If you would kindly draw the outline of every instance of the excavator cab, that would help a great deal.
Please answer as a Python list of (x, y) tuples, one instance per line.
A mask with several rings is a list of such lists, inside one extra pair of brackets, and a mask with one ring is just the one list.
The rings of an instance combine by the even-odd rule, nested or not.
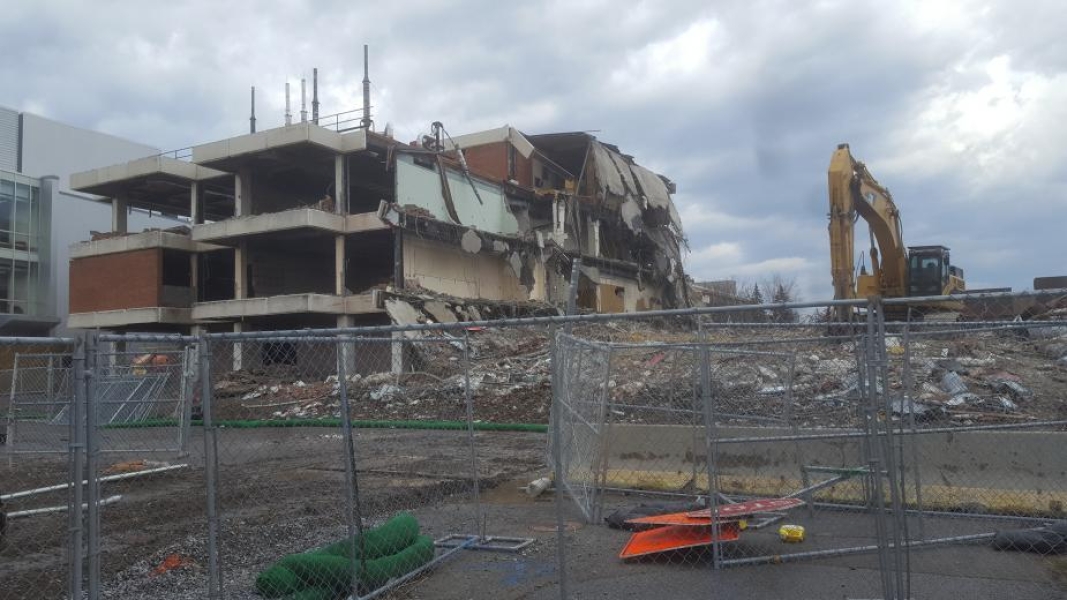
[(943, 246), (915, 246), (909, 248), (908, 279), (908, 297), (945, 295), (965, 291), (963, 270), (950, 264), (950, 250)]

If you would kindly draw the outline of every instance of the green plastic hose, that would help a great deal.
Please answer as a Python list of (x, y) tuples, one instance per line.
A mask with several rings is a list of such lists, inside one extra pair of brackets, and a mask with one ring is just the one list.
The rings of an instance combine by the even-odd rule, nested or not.
[(353, 538), (344, 539), (311, 552), (314, 554), (322, 554), (342, 557), (346, 559), (355, 558), (375, 559), (395, 554), (408, 547), (415, 542), (419, 534), (419, 526), (417, 520), (409, 513), (404, 512), (399, 514), (381, 526), (364, 532), (362, 538), (358, 535)]
[[(432, 560), (435, 554), (433, 538), (418, 535), (418, 523), (410, 513), (400, 513), (381, 526), (365, 532), (362, 538), (347, 538), (312, 551), (285, 556), (258, 576), (255, 583), (256, 591), (265, 598), (285, 598), (291, 600), (311, 600), (325, 597), (329, 598), (349, 590), (354, 572), (363, 589), (368, 591), (379, 587), (390, 580), (407, 574)], [(351, 558), (353, 545), (356, 549), (355, 560)]]

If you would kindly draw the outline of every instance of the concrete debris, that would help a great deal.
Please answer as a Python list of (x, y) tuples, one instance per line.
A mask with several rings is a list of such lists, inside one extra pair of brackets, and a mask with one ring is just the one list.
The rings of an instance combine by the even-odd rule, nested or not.
[(954, 371), (946, 371), (941, 380), (941, 387), (945, 392), (954, 396), (960, 394), (967, 392), (967, 387), (958, 373)]
[(1028, 398), (1034, 395), (1032, 391), (1016, 381), (1010, 380), (998, 380), (992, 380), (992, 386), (994, 391), (1000, 393), (1009, 393), (1015, 400)]
[(1009, 412), (1014, 412), (1018, 410), (1018, 405), (1007, 398), (1000, 396), (996, 399), (1000, 406), (1000, 407)]
[(764, 387), (759, 390), (758, 394), (762, 396), (783, 395), (789, 390), (786, 386), (767, 386), (769, 387)]
[(961, 406), (967, 404), (967, 405), (982, 404), (982, 398), (976, 394), (969, 392), (962, 392), (952, 396), (946, 403), (946, 405), (954, 407)]
[(399, 386), (391, 384), (384, 384), (378, 388), (369, 392), (369, 397), (375, 401), (380, 401), (390, 399), (401, 394), (403, 390)]
[(835, 377), (844, 377), (846, 373), (855, 368), (855, 360), (836, 359), (820, 360), (814, 367), (814, 372), (819, 375)]
[(893, 400), (890, 404), (890, 408), (893, 414), (899, 416), (909, 416), (913, 413), (917, 419), (924, 419), (929, 418), (935, 409), (929, 405), (914, 401), (915, 400)]
[(764, 366), (760, 365), (757, 368), (760, 376), (766, 380), (774, 381), (779, 379), (779, 374), (774, 370)]
[(923, 382), (920, 388), (921, 399), (929, 400), (944, 399), (945, 394), (941, 387), (931, 382)]
[(887, 336), (885, 339), (885, 347), (887, 352), (892, 355), (902, 355), (904, 352), (904, 347), (899, 337), (893, 336)]
[[(472, 328), (465, 331), (432, 334), (454, 337), (454, 342), (419, 342), (419, 333), (404, 346), (406, 357), (400, 371), (392, 373), (389, 358), (360, 365), (379, 364), (382, 371), (349, 375), (347, 389), (354, 418), (378, 420), (436, 419), (461, 421), (465, 417), (464, 338), (469, 343), (471, 394), (476, 405), (475, 419), (488, 422), (547, 423), (551, 396), (551, 366), (546, 328)], [(1062, 376), (1040, 347), (1019, 338), (989, 335), (977, 337), (969, 350), (962, 352), (958, 341), (932, 339), (911, 350), (911, 388), (905, 390), (901, 360), (891, 360), (887, 369), (889, 386), (878, 391), (891, 394), (890, 416), (895, 419), (913, 415), (923, 420), (959, 424), (1061, 418)], [(790, 413), (800, 427), (853, 427), (862, 425), (861, 397), (852, 343), (819, 343), (817, 355), (807, 351), (786, 357), (744, 353), (715, 355), (711, 376), (719, 411), (727, 424), (744, 424), (746, 415), (785, 419), (787, 397), (794, 401)], [(604, 413), (616, 422), (651, 423), (673, 422), (682, 414), (700, 415), (702, 408), (693, 393), (694, 363), (678, 350), (640, 349), (642, 343), (679, 343), (691, 340), (692, 330), (670, 330), (649, 323), (618, 323), (606, 325), (575, 325), (574, 335), (600, 341), (624, 341), (631, 345), (613, 355), (610, 377), (589, 380), (589, 393), (600, 397), (605, 389), (612, 404)], [(315, 383), (304, 372), (242, 371), (221, 375), (215, 386), (222, 418), (266, 418), (291, 419), (339, 416), (338, 377), (325, 374)], [(406, 314), (411, 323), (470, 317), (471, 303), (421, 293), (389, 296), (395, 314)], [(555, 311), (553, 307), (477, 305), (488, 314), (500, 315), (507, 311)], [(752, 332), (712, 332), (715, 342), (750, 341)], [(641, 406), (670, 407), (671, 411), (647, 410)], [(590, 376), (603, 368), (589, 363)], [(791, 363), (795, 367), (791, 383), (788, 376)], [(1011, 364), (1011, 371), (995, 366)]]
[(532, 498), (535, 498), (539, 496), (551, 486), (552, 480), (547, 477), (542, 477), (531, 482), (524, 488), (526, 495)]
[(400, 292), (393, 291), (383, 292), (384, 306), (393, 323), (401, 325), (437, 323), (478, 321), (529, 316), (557, 316), (563, 313), (559, 308), (545, 303), (529, 302), (497, 302), (463, 299), (420, 290)]
[(957, 364), (965, 368), (984, 367), (991, 367), (995, 366), (995, 360), (992, 356), (985, 358), (981, 358), (961, 357), (956, 359)]

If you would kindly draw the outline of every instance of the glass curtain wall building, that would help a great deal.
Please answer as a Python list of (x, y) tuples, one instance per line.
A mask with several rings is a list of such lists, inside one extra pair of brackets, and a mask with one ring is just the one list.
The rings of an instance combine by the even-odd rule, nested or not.
[(51, 272), (51, 208), (56, 186), (56, 178), (34, 178), (13, 172), (0, 170), (0, 331), (8, 335), (40, 335), (40, 329), (45, 332), (57, 323), (50, 286)]

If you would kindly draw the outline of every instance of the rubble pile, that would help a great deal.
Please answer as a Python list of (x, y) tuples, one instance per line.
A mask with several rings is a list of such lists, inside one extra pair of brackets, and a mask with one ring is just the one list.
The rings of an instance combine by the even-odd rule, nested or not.
[[(1038, 329), (1010, 335), (986, 333), (912, 339), (910, 351), (912, 369), (910, 393), (905, 394), (903, 345), (899, 337), (886, 337), (891, 420), (905, 418), (941, 426), (1067, 418), (1067, 329)], [(463, 420), (466, 414), (464, 356), (460, 335), (469, 339), (470, 385), (476, 421), (518, 423), (548, 423), (551, 398), (551, 368), (547, 328), (476, 328), (448, 334), (456, 343), (409, 343), (413, 356), (407, 371), (352, 374), (345, 382), (353, 418), (373, 420)], [(711, 377), (718, 420), (727, 423), (793, 423), (802, 427), (856, 427), (862, 423), (855, 343), (846, 337), (812, 341), (811, 331), (775, 332), (766, 345), (735, 345), (740, 341), (752, 341), (753, 331), (736, 329), (711, 331), (708, 340), (724, 349), (713, 352)], [(583, 338), (632, 344), (612, 351), (610, 374), (602, 366), (585, 365), (586, 393), (601, 395), (606, 385), (611, 403), (607, 419), (641, 423), (694, 423), (703, 418), (699, 385), (699, 354), (690, 347), (665, 348), (642, 344), (694, 342), (693, 330), (663, 329), (644, 323), (615, 323), (577, 326), (573, 334)], [(220, 418), (289, 419), (340, 417), (339, 382), (334, 374), (321, 381), (305, 381), (284, 373), (238, 371), (222, 375), (214, 386)]]

